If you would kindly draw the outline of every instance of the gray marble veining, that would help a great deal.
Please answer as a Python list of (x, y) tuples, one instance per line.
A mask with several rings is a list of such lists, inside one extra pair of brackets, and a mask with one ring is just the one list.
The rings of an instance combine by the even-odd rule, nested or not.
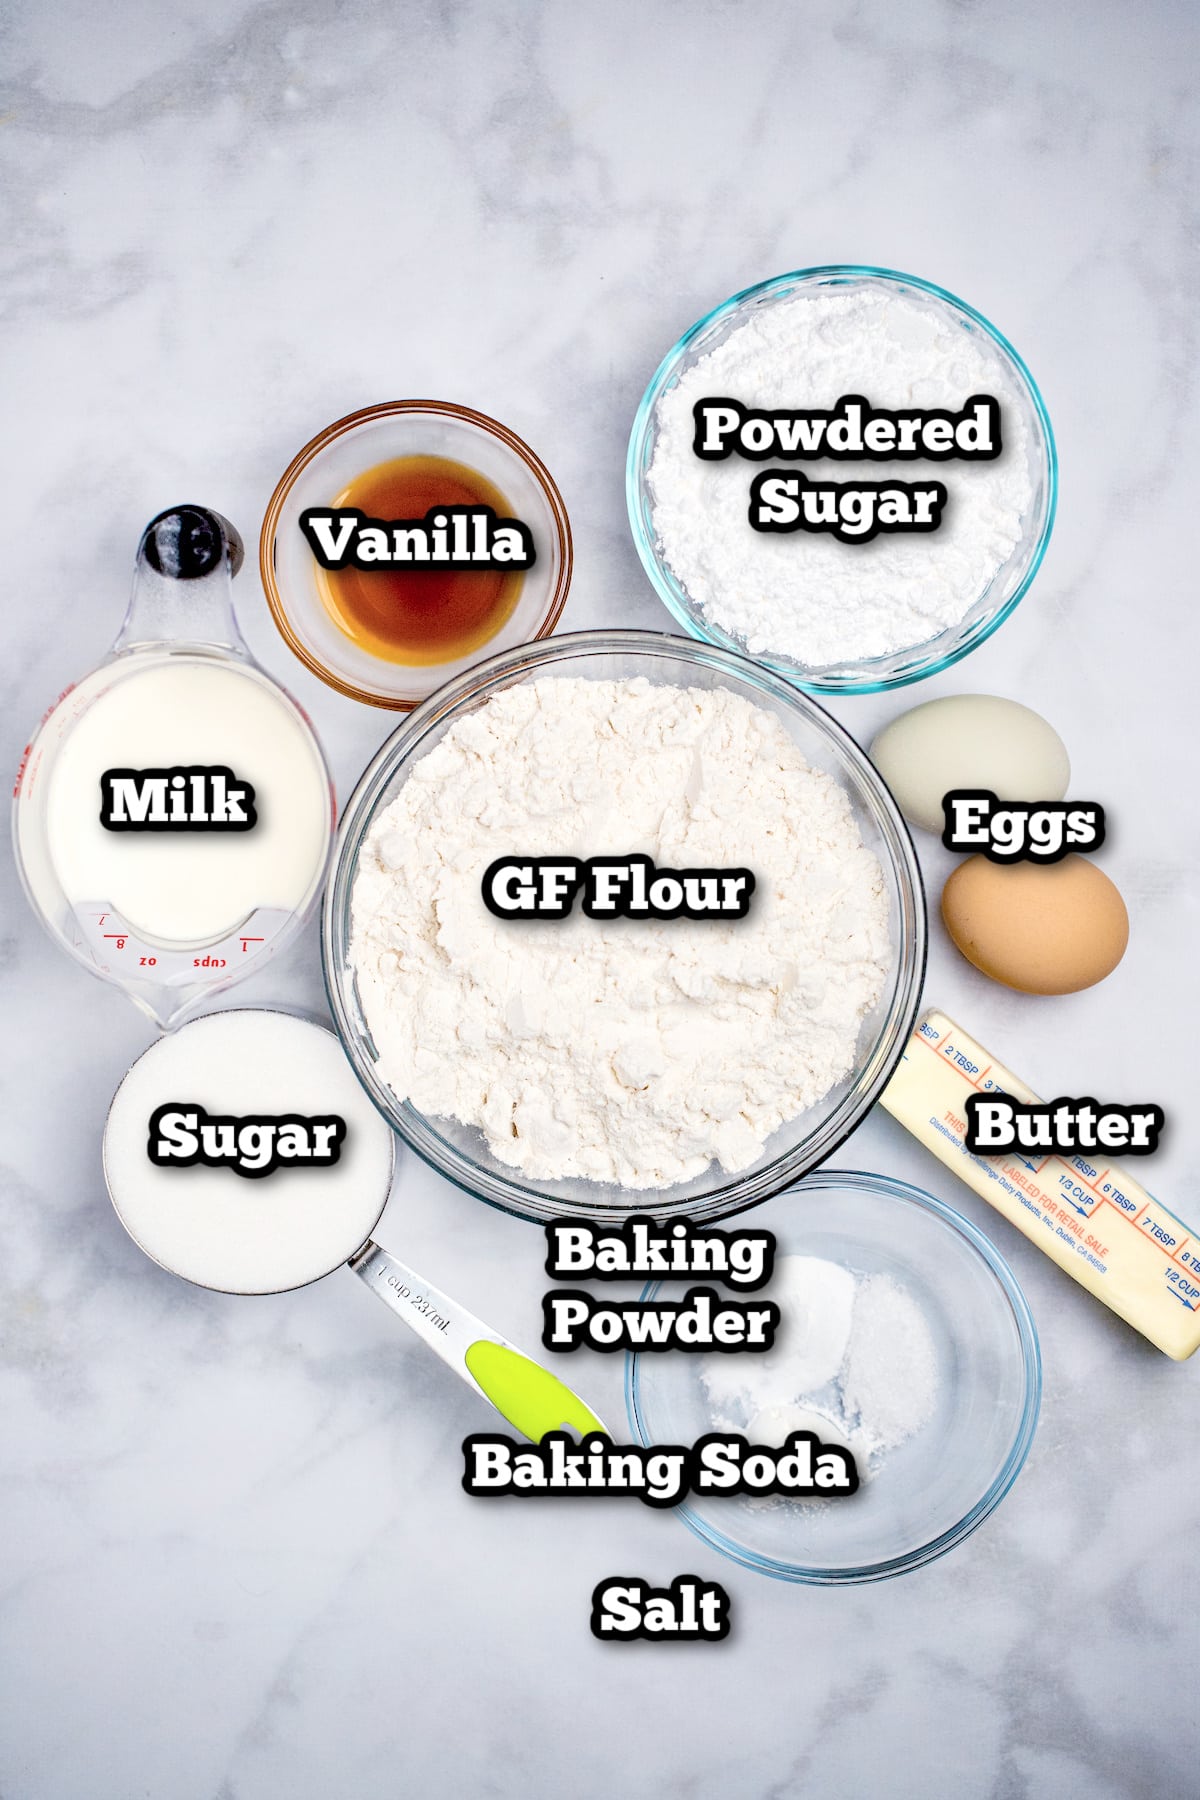
[[(1029, 1074), (1078, 1091), (1162, 1103), (1172, 1122), (1150, 1184), (1200, 1222), (1193, 1084), (1196, 945), (1194, 507), (1197, 446), (1195, 17), (1184, 3), (1057, 0), (990, 9), (961, 0), (544, 3), (217, 0), (207, 8), (15, 0), (2, 35), (5, 654), (0, 690), (8, 767), (46, 704), (112, 641), (144, 520), (180, 498), (218, 506), (252, 539), (274, 481), (299, 443), (354, 406), (407, 393), (457, 398), (510, 422), (549, 462), (572, 510), (578, 565), (564, 625), (666, 625), (630, 544), (622, 497), (625, 436), (648, 374), (683, 327), (739, 286), (791, 267), (846, 259), (912, 270), (963, 294), (1013, 338), (1044, 388), (1063, 459), (1059, 523), (1043, 572), (1013, 620), (969, 661), (919, 692), (1009, 692), (1049, 714), (1072, 750), (1075, 790), (1111, 809), (1106, 862), (1132, 905), (1134, 942), (1111, 981), (1071, 1000), (1033, 1001), (989, 986), (936, 936), (926, 992)], [(923, 1184), (990, 1230), (1026, 1288), (1042, 1334), (1047, 1397), (1030, 1465), (1003, 1507), (965, 1547), (908, 1580), (840, 1593), (786, 1587), (721, 1564), (671, 1519), (630, 1504), (486, 1507), (459, 1491), (459, 1439), (480, 1420), (468, 1394), (342, 1275), (280, 1299), (241, 1302), (185, 1288), (140, 1257), (107, 1206), (96, 1149), (109, 1095), (150, 1028), (41, 938), (6, 860), (1, 956), (4, 1077), (0, 1790), (8, 1800), (260, 1800), (413, 1795), (943, 1800), (1165, 1800), (1200, 1791), (1196, 1695), (1198, 1476), (1194, 1375), (1148, 1350), (878, 1114), (839, 1159)], [(382, 1238), (519, 1342), (538, 1338), (541, 1238), (442, 1183), (406, 1157)], [(617, 1571), (663, 1580), (687, 1568), (725, 1581), (735, 1601), (735, 1636), (717, 1648), (600, 1647), (586, 1631), (592, 1585)], [(241, 619), (256, 653), (311, 709), (345, 796), (390, 723), (309, 678), (274, 633), (252, 564), (239, 580)], [(237, 996), (322, 1003), (314, 933)], [(620, 1367), (595, 1355), (571, 1377), (619, 1419)], [(837, 705), (862, 740), (906, 702), (895, 695)], [(932, 895), (949, 860), (927, 837), (920, 846)]]

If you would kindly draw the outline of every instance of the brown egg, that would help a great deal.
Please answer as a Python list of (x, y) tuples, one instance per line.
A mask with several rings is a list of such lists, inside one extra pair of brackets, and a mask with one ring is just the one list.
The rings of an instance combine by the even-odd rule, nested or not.
[(1050, 865), (1020, 864), (1002, 867), (977, 854), (961, 864), (947, 880), (942, 897), (942, 915), (947, 929), (958, 950), (985, 975), (1017, 990), (1040, 994), (1065, 994), (1090, 987), (1111, 973), (1123, 956), (1128, 940), (1128, 915), (1120, 893), (1108, 877), (1084, 856), (1072, 855)]

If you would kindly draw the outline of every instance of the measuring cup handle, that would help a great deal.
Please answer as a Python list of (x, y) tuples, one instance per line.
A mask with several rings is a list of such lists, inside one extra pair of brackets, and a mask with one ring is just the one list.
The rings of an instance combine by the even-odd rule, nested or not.
[(608, 1431), (596, 1414), (560, 1380), (381, 1247), (369, 1241), (350, 1261), (349, 1266), (436, 1354), (522, 1434), (537, 1443), (547, 1431), (566, 1429), (581, 1436)]
[(349, 1261), (349, 1268), (450, 1367), (465, 1369), (465, 1354), (476, 1337), (486, 1330), (477, 1319), (380, 1246), (370, 1241)]

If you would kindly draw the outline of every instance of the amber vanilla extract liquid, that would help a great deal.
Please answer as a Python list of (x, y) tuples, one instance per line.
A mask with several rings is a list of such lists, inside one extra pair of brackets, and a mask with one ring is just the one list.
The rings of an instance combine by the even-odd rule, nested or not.
[[(323, 603), (338, 627), (367, 653), (397, 663), (426, 665), (457, 660), (488, 642), (511, 616), (521, 591), (525, 570), (382, 566), (365, 570), (350, 566), (335, 570), (315, 570)], [(512, 506), (500, 490), (479, 472), (455, 460), (431, 455), (411, 455), (376, 465), (358, 476), (333, 499), (333, 507), (354, 507), (373, 520), (423, 520), (431, 508), (451, 506), (488, 506), (501, 518), (512, 516)]]

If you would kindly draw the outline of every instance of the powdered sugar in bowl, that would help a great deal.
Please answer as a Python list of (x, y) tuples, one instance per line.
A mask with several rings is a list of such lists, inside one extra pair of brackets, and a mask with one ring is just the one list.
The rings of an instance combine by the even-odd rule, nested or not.
[[(781, 275), (736, 295), (692, 327), (663, 359), (639, 406), (629, 445), (626, 488), (633, 537), (646, 571), (672, 614), (693, 636), (753, 656), (813, 692), (844, 693), (888, 689), (937, 673), (984, 641), (1014, 609), (1040, 567), (1054, 519), (1057, 473), (1053, 435), (1041, 395), (1018, 353), (982, 315), (930, 282), (872, 267), (834, 266)], [(718, 397), (762, 414), (836, 412), (846, 400), (857, 413), (834, 456), (805, 442), (725, 442), (695, 454), (696, 406)], [(985, 396), (997, 402), (994, 439), (969, 441), (975, 427), (933, 459), (902, 437), (906, 426), (877, 424), (890, 445), (856, 456), (852, 428), (875, 410), (895, 422), (914, 412), (948, 417)], [(803, 490), (803, 529), (792, 522), (751, 525), (752, 482), (780, 476)], [(895, 524), (913, 497), (894, 493), (890, 515), (881, 501), (897, 484), (933, 495), (933, 524)], [(872, 519), (834, 524), (824, 509), (836, 505), (832, 485), (854, 489)]]
[[(757, 1202), (816, 1165), (850, 1133), (885, 1085), (915, 1017), (926, 950), (920, 874), (903, 821), (869, 761), (835, 722), (791, 685), (740, 656), (653, 632), (585, 632), (498, 655), (445, 686), (406, 721), (368, 767), (345, 813), (324, 914), (324, 956), (332, 1013), (360, 1080), (396, 1129), (433, 1166), (484, 1201), (538, 1221), (570, 1212), (617, 1221), (636, 1209), (714, 1219)], [(497, 853), (608, 858), (652, 850), (659, 868), (759, 862), (761, 906), (740, 924), (622, 920), (495, 920), (483, 906), (479, 878)], [(791, 839), (780, 801), (799, 809), (800, 839), (774, 854), (774, 823)], [(780, 951), (809, 932), (808, 912), (820, 927), (804, 955)], [(757, 844), (763, 854), (723, 857), (712, 845)], [(585, 754), (562, 722), (578, 711)], [(745, 826), (741, 791), (736, 753), (746, 755)], [(637, 770), (614, 806), (610, 785)], [(602, 777), (587, 766), (594, 738)]]

